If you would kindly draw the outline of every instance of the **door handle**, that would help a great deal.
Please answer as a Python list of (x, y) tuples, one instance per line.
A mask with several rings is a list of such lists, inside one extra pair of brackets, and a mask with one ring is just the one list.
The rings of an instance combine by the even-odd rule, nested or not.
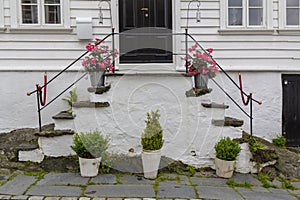
[(141, 7), (141, 11), (146, 11), (150, 10), (146, 7), (143, 7), (142, 9)]

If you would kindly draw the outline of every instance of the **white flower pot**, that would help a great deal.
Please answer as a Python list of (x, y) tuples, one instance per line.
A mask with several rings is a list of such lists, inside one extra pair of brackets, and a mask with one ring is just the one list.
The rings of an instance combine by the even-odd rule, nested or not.
[(98, 175), (99, 168), (101, 160), (101, 157), (99, 158), (90, 159), (84, 158), (79, 157), (80, 173), (82, 177), (94, 177)]
[(215, 164), (216, 172), (217, 176), (225, 178), (231, 178), (233, 174), (234, 169), (235, 161), (229, 161), (223, 160), (216, 158), (215, 159)]
[(157, 176), (158, 168), (160, 163), (161, 155), (161, 150), (150, 151), (144, 150), (143, 149), (142, 156), (142, 161), (143, 165), (144, 177), (147, 179), (155, 179)]

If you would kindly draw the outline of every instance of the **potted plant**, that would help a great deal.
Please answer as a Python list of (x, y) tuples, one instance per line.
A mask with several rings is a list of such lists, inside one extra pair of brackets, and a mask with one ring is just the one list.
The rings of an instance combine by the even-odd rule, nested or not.
[(110, 51), (108, 46), (104, 45), (100, 45), (100, 41), (97, 37), (95, 43), (90, 43), (86, 45), (86, 50), (90, 53), (86, 56), (85, 56), (82, 62), (82, 65), (87, 72), (88, 72), (90, 76), (91, 86), (94, 87), (100, 87), (105, 85), (105, 76), (104, 76), (106, 71), (111, 71), (115, 68), (112, 64), (112, 60), (111, 58), (113, 54), (117, 57), (118, 52), (117, 50), (111, 51)]
[(85, 133), (75, 133), (74, 136), (73, 140), (73, 144), (71, 147), (76, 153), (78, 155), (79, 159), (80, 170), (81, 176), (86, 177), (92, 177), (97, 176), (101, 160), (101, 157), (103, 154), (107, 149), (109, 145), (109, 140), (108, 136), (104, 136), (101, 132), (97, 131), (93, 131)]
[(196, 44), (194, 45), (188, 49), (189, 53), (192, 53), (193, 56), (188, 56), (188, 57), (184, 59), (187, 60), (186, 67), (188, 67), (188, 73), (194, 75), (195, 90), (196, 89), (207, 89), (207, 85), (208, 81), (209, 78), (213, 78), (215, 77), (217, 72), (218, 72), (218, 67), (216, 66), (216, 62), (213, 60), (211, 55), (213, 51), (212, 47), (206, 50), (206, 51), (198, 49), (198, 45)]
[(161, 157), (161, 149), (163, 145), (164, 142), (163, 137), (163, 130), (160, 124), (159, 119), (160, 115), (158, 110), (154, 111), (152, 111), (147, 113), (146, 128), (145, 127), (143, 134), (142, 132), (141, 142), (143, 150), (142, 153), (142, 160), (144, 173), (144, 177), (148, 179), (155, 179), (157, 175), (159, 165)]
[(228, 137), (224, 138), (223, 138), (214, 146), (216, 153), (215, 163), (216, 173), (219, 177), (228, 178), (232, 176), (234, 169), (235, 161), (241, 150), (241, 149), (238, 144), (238, 142), (232, 140)]

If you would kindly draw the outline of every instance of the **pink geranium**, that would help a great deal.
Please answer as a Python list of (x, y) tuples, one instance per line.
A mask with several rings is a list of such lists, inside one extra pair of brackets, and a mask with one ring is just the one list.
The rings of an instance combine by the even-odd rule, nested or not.
[(96, 40), (94, 43), (90, 43), (86, 45), (86, 49), (89, 53), (88, 56), (85, 56), (82, 62), (82, 65), (86, 71), (90, 72), (95, 71), (105, 70), (108, 71), (115, 69), (114, 68), (112, 64), (112, 60), (113, 56), (117, 57), (118, 53), (119, 52), (115, 49), (113, 50), (109, 50), (109, 46), (105, 45), (99, 45), (104, 43), (104, 41), (100, 43), (100, 39), (96, 38)]
[(193, 75), (198, 74), (208, 75), (211, 78), (215, 77), (217, 72), (218, 72), (218, 67), (216, 66), (216, 62), (213, 60), (212, 55), (213, 49), (211, 48), (206, 49), (206, 51), (199, 49), (197, 49), (197, 44), (194, 45), (187, 50), (191, 53), (192, 53), (193, 57), (189, 56), (189, 55), (184, 57), (183, 59), (188, 62), (185, 62), (185, 67), (188, 67), (188, 73)]

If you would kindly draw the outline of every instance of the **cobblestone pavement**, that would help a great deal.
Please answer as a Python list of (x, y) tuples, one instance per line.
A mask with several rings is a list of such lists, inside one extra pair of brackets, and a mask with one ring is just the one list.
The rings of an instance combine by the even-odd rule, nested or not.
[(234, 182), (249, 187), (234, 187), (227, 185), (227, 179), (199, 177), (199, 175), (191, 177), (183, 175), (171, 174), (160, 174), (160, 178), (156, 180), (147, 180), (140, 176), (119, 174), (101, 174), (93, 178), (83, 178), (77, 173), (50, 173), (43, 175), (35, 175), (15, 174), (0, 174), (0, 199), (31, 200), (123, 200), (143, 200), (166, 199), (209, 199), (232, 200), (241, 200), (245, 199), (250, 200), (300, 200), (300, 182), (291, 182), (296, 189), (290, 190), (280, 188), (280, 184), (277, 188), (268, 189), (263, 187), (261, 182), (257, 179), (255, 175), (245, 174), (235, 174), (233, 178)]

